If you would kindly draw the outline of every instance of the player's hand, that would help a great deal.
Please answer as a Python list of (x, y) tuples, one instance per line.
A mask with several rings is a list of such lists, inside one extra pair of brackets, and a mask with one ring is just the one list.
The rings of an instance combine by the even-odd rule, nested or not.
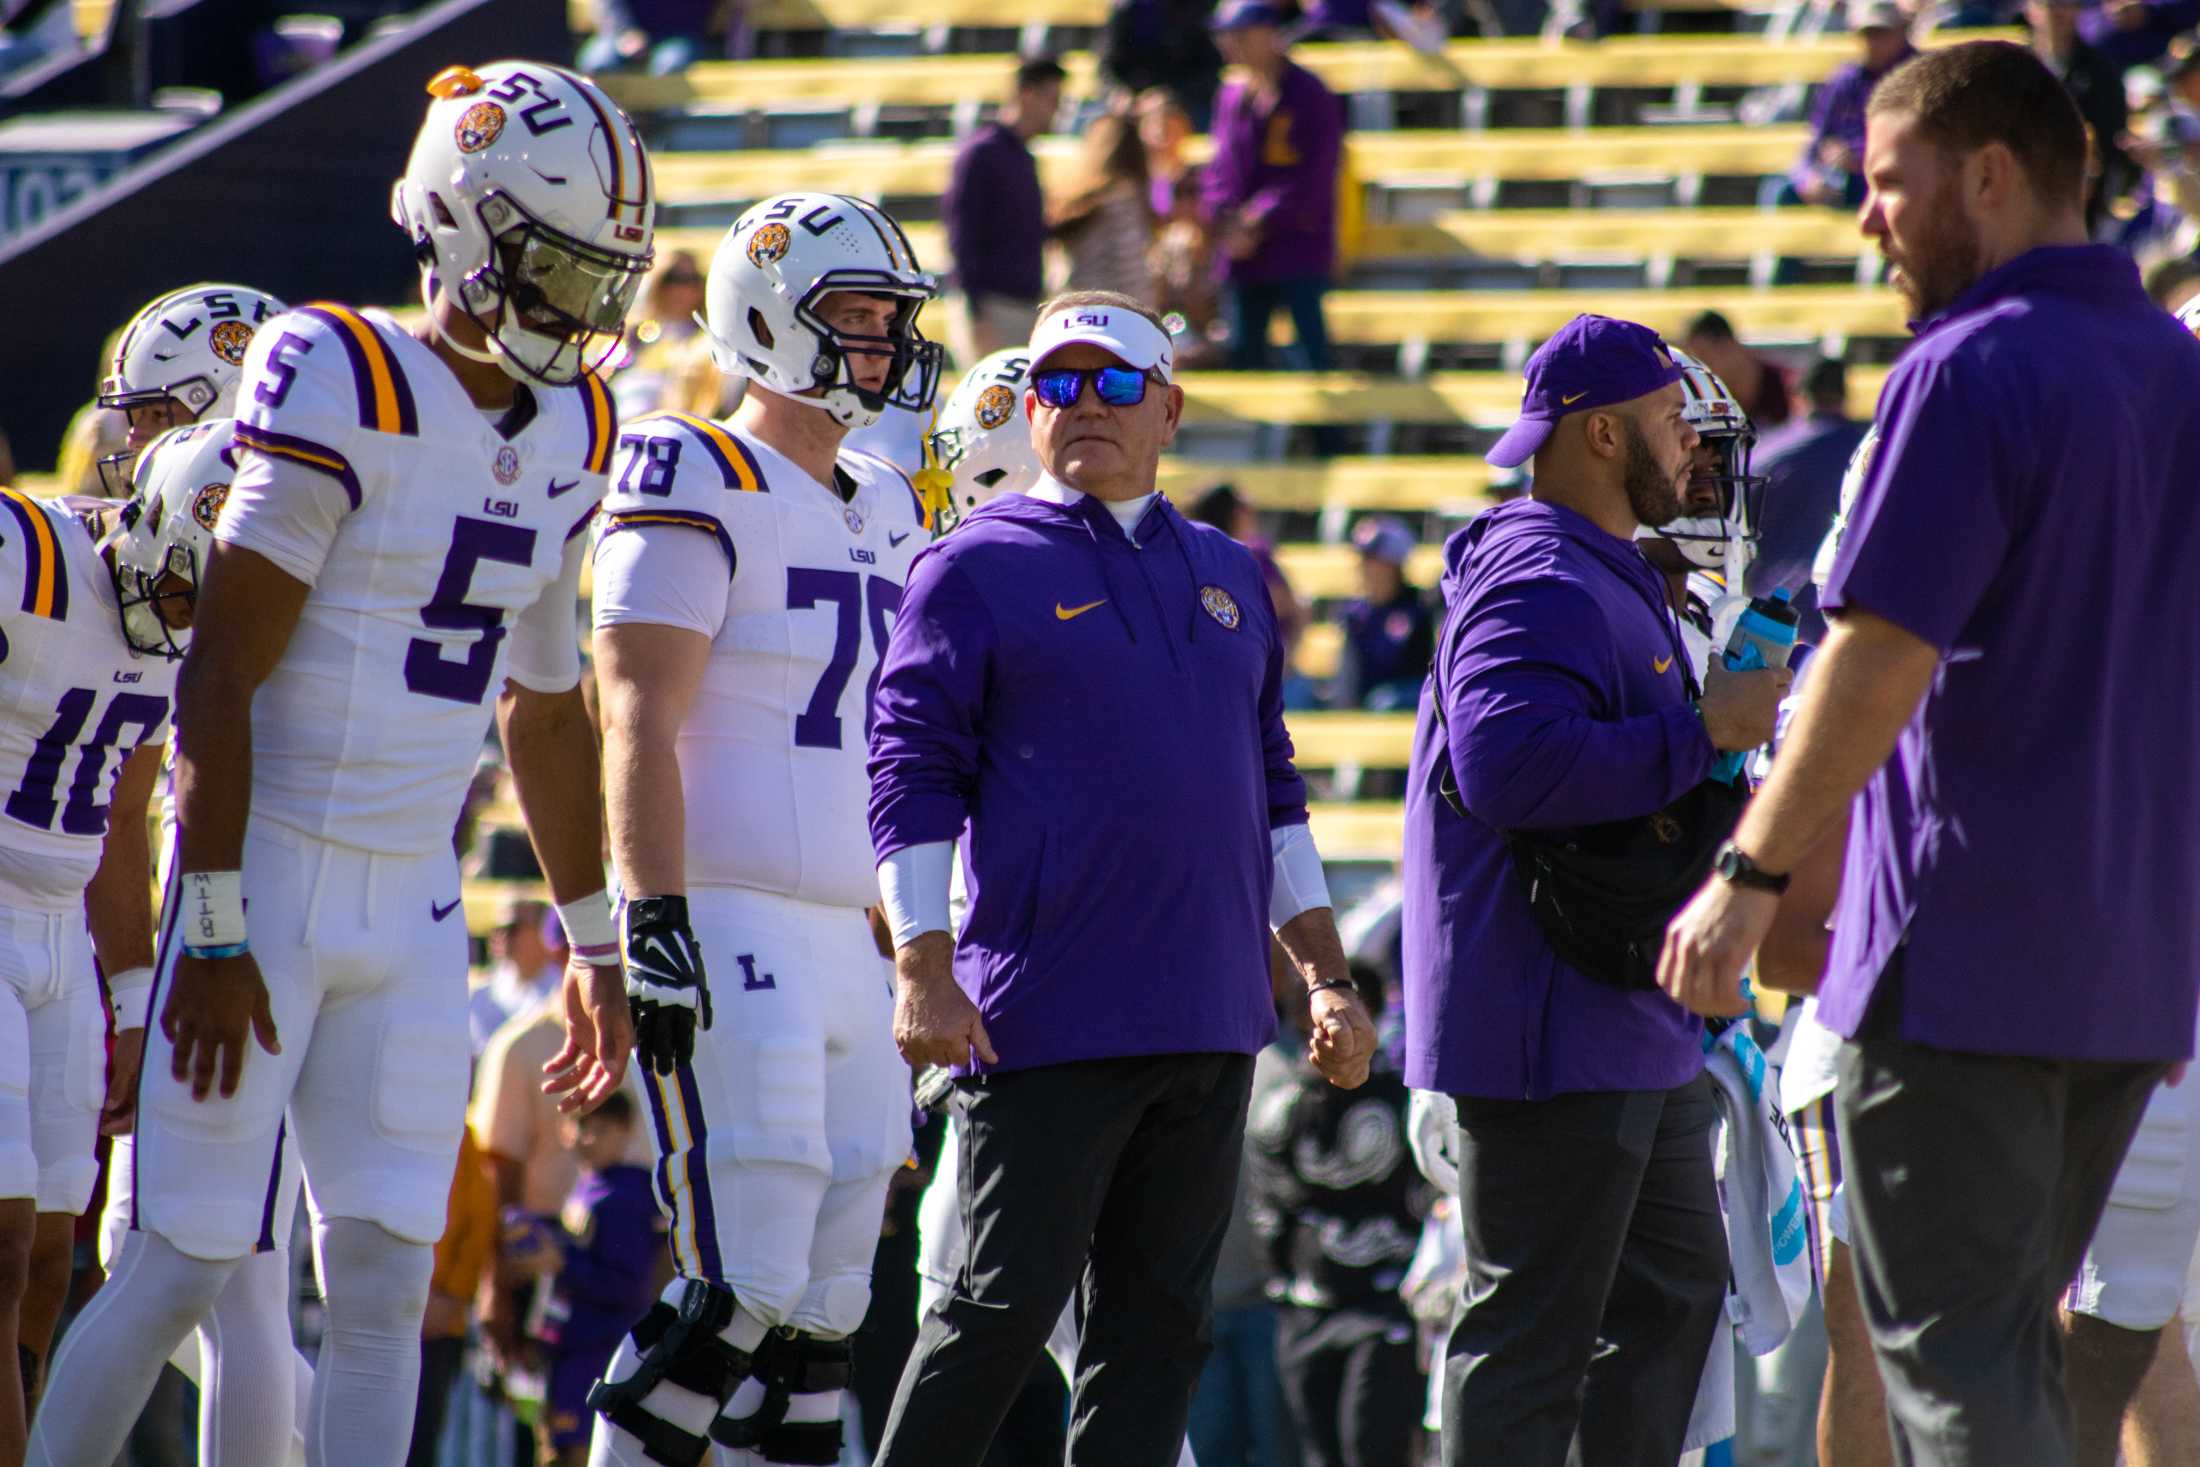
[(138, 1082), (147, 1030), (141, 1025), (117, 1031), (113, 1041), (107, 1089), (100, 1120), (100, 1134), (112, 1137), (130, 1134), (134, 1126)]
[(660, 896), (628, 900), (622, 914), (622, 946), (626, 976), (625, 986), (632, 1010), (636, 1052), (643, 1066), (665, 1076), (692, 1059), (695, 1029), (711, 1027), (712, 1013), (702, 955), (691, 930), (686, 901), (682, 896)]
[(947, 1067), (969, 1064), (973, 1053), (987, 1064), (999, 1063), (977, 1008), (954, 980), (952, 969), (953, 943), (947, 932), (934, 930), (920, 934), (896, 953), (894, 1039), (901, 1054), (911, 1066), (937, 1065)]
[(253, 955), (249, 954), (205, 960), (179, 954), (169, 997), (159, 1018), (163, 1033), (173, 1046), (172, 1078), (190, 1084), (193, 1101), (203, 1101), (218, 1080), (221, 1097), (233, 1098), (241, 1078), (248, 1032), (270, 1056), (282, 1053), (265, 985)]
[(1714, 657), (1705, 679), (1700, 710), (1705, 729), (1715, 748), (1725, 751), (1742, 751), (1756, 748), (1770, 742), (1775, 729), (1779, 704), (1793, 682), (1793, 672), (1786, 667), (1733, 670)]
[(1668, 925), (1657, 971), (1658, 984), (1668, 996), (1688, 1010), (1707, 1017), (1736, 1017), (1748, 1012), (1750, 1005), (1741, 988), (1742, 974), (1774, 922), (1780, 899), (1776, 893), (1741, 886), (1714, 876)]
[(624, 982), (617, 966), (591, 964), (576, 954), (568, 959), (561, 990), (565, 1035), (565, 1044), (543, 1067), (542, 1092), (555, 1098), (561, 1114), (583, 1114), (592, 1110), (623, 1083), (634, 1044), (634, 1029)]
[(1348, 988), (1327, 988), (1308, 995), (1312, 1022), (1308, 1053), (1311, 1061), (1329, 1083), (1343, 1089), (1357, 1088), (1367, 1080), (1377, 1044), (1375, 1026), (1358, 992)]

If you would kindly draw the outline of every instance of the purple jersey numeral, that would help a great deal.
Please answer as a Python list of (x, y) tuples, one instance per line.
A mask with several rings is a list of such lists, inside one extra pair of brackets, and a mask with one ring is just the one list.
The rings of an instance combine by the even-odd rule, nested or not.
[(107, 830), (109, 806), (101, 797), (110, 797), (119, 766), (103, 791), (99, 777), (105, 769), (108, 752), (122, 743), (124, 730), (135, 726), (138, 737), (127, 746), (132, 750), (162, 724), (169, 709), (165, 697), (127, 692), (114, 696), (90, 741), (83, 745), (65, 807), (56, 797), (62, 766), (89, 719), (98, 697), (93, 689), (72, 689), (58, 701), (56, 722), (35, 742), (17, 789), (8, 796), (3, 810), (9, 817), (40, 830), (52, 829), (58, 812), (63, 833), (80, 836), (103, 836)]
[(476, 631), (480, 638), (466, 649), (463, 660), (451, 661), (440, 643), (427, 638), (414, 638), (408, 647), (404, 670), (406, 687), (417, 694), (478, 706), (489, 688), (498, 648), (507, 633), (503, 610), (466, 601), (474, 573), (482, 560), (524, 566), (532, 563), (537, 531), (524, 526), (460, 516), (454, 526), (453, 541), (432, 599), (420, 612), (422, 625), (438, 631)]
[(837, 611), (835, 645), (805, 710), (795, 718), (794, 736), (797, 747), (843, 748), (842, 726), (837, 710), (857, 661), (866, 607), (875, 659), (866, 687), (864, 725), (867, 738), (872, 724), (871, 701), (874, 696), (888, 636), (887, 615), (898, 612), (902, 587), (882, 577), (863, 577), (859, 572), (790, 567), (788, 573), (788, 609), (806, 609), (830, 602)]

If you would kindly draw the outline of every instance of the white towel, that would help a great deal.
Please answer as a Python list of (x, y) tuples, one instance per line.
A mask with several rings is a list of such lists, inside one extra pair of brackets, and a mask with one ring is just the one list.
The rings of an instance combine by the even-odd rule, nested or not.
[(1725, 1305), (1731, 1330), (1716, 1331), (1684, 1445), (1694, 1449), (1733, 1435), (1735, 1424), (1733, 1340), (1754, 1355), (1765, 1355), (1786, 1339), (1811, 1296), (1812, 1282), (1805, 1247), (1803, 1200), (1792, 1152), (1776, 1105), (1777, 1084), (1768, 1085), (1768, 1062), (1743, 1025), (1735, 1023), (1713, 1040), (1708, 1034), (1706, 1069), (1724, 1117), (1713, 1144), (1730, 1252), (1731, 1288)]

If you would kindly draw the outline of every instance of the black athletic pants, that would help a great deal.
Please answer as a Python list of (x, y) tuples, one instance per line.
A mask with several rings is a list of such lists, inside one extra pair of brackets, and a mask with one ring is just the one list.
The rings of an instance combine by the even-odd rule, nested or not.
[[(2079, 1266), (2164, 1064), (2067, 1061), (1953, 1052), (1899, 1038), (1899, 1001), (1890, 992), (1878, 994), (1861, 1033), (1839, 1051), (1836, 1109), (1859, 1290), (1884, 1384), (1896, 1459), (1907, 1467), (2063, 1467), (2074, 1459), (2057, 1304)], [(1881, 982), (1897, 990), (1898, 973)]]
[(1670, 1091), (1578, 1092), (1536, 1102), (1458, 1097), (1461, 1212), (1468, 1266), (1462, 1305), (1445, 1358), (1442, 1459), (1447, 1467), (1671, 1467), (1677, 1459), (1715, 1331), (1721, 1323), (1729, 1266), (1710, 1149), (1717, 1112), (1709, 1081), (1702, 1076)]
[(1277, 1317), (1276, 1361), (1282, 1392), (1299, 1437), (1304, 1467), (1409, 1467), (1412, 1443), (1420, 1437), (1427, 1382), (1415, 1359), (1415, 1332), (1410, 1316), (1283, 1306)]
[(960, 1080), (952, 1101), (962, 1141), (958, 1196), (967, 1229), (964, 1272), (940, 1308), (927, 1316), (895, 1399), (877, 1467), (976, 1467), (1071, 1293), (1076, 1292), (1081, 1339), (1072, 1399), (1069, 1467), (1173, 1467), (1184, 1435), (1191, 1397), (1209, 1346), (1213, 1272), (1235, 1197), (1253, 1061), (1241, 1054), (1196, 1054), (1076, 1062)]

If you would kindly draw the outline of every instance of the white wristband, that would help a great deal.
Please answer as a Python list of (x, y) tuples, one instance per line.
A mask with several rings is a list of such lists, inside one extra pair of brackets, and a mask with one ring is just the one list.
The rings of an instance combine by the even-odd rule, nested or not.
[(106, 985), (113, 1012), (115, 1030), (121, 1031), (145, 1026), (148, 1021), (148, 1003), (155, 979), (155, 970), (151, 967), (136, 967), (107, 977)]
[(606, 889), (558, 906), (557, 911), (573, 953), (594, 966), (617, 966), (619, 962), (619, 944)]
[(953, 841), (941, 841), (906, 847), (885, 858), (877, 867), (881, 885), (882, 906), (897, 950), (923, 933), (936, 930), (952, 933), (950, 891), (956, 847)]
[(180, 877), (180, 892), (183, 905), (181, 933), (185, 948), (225, 947), (245, 943), (246, 932), (240, 870), (186, 873)]

